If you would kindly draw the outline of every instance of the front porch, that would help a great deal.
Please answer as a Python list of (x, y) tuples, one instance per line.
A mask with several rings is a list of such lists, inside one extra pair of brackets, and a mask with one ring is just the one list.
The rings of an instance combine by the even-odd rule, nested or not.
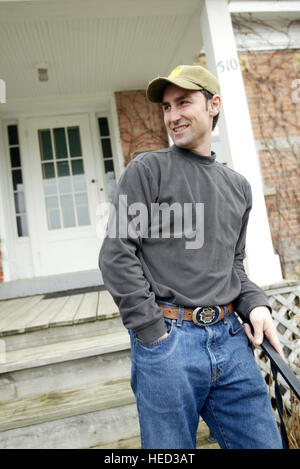
[[(139, 448), (139, 432), (135, 401), (130, 386), (130, 348), (129, 335), (123, 326), (117, 309), (110, 295), (106, 290), (81, 292), (75, 291), (56, 294), (40, 295), (1, 300), (0, 308), (0, 448)], [(274, 310), (274, 319), (291, 368), (299, 373), (299, 312), (300, 282), (284, 282), (265, 288)], [(207, 441), (209, 432), (204, 422), (200, 421), (198, 436), (198, 448), (215, 448), (219, 446)], [(256, 357), (267, 382), (271, 379), (269, 362), (256, 350)], [(289, 391), (282, 381), (285, 404), (289, 405)]]
[[(129, 355), (129, 335), (123, 327), (111, 297), (107, 291), (99, 291), (80, 293), (70, 294), (49, 298), (45, 295), (36, 295), (20, 298), (4, 300), (0, 302), (0, 399), (1, 403), (0, 418), (0, 448), (39, 448), (43, 447), (60, 448), (83, 448), (125, 437), (131, 437), (137, 435), (137, 425), (134, 400), (129, 383), (130, 364)], [(95, 429), (93, 435), (88, 434), (93, 425)], [(70, 424), (73, 430), (69, 432)]]
[[(119, 313), (109, 293), (105, 290), (86, 292), (61, 292), (57, 294), (39, 295), (2, 300), (0, 306), (0, 448), (140, 448), (138, 421), (135, 400), (130, 385), (130, 342), (128, 333), (122, 324)], [(206, 440), (210, 432), (202, 420), (198, 432), (198, 448), (215, 448), (219, 446)]]
[(41, 294), (18, 298), (3, 300), (0, 303), (0, 336), (2, 337), (59, 326), (66, 326), (102, 320), (119, 316), (117, 309), (110, 294), (104, 289), (96, 291), (91, 291), (87, 288), (80, 293), (76, 289), (72, 292), (64, 292)]

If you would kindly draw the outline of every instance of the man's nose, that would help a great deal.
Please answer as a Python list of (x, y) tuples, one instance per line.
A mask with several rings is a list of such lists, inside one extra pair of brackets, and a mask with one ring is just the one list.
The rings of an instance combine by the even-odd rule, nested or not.
[(170, 125), (172, 123), (176, 123), (181, 119), (181, 115), (180, 114), (176, 108), (172, 108), (174, 109), (171, 109), (168, 116)]

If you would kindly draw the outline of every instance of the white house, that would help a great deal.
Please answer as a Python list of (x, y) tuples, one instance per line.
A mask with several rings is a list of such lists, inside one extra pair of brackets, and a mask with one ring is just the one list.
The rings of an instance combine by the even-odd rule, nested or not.
[[(290, 365), (295, 367), (299, 360), (299, 330), (296, 317), (300, 288), (292, 282), (283, 282), (279, 259), (274, 252), (265, 201), (266, 192), (250, 117), (238, 52), (244, 46), (252, 51), (300, 49), (299, 23), (292, 21), (300, 18), (300, 1), (200, 0), (0, 0), (0, 301), (0, 448), (104, 448), (139, 448), (139, 428), (134, 396), (130, 387), (130, 340), (111, 297), (105, 289), (98, 266), (98, 256), (105, 228), (102, 207), (110, 201), (115, 185), (132, 153), (125, 151), (127, 126), (124, 114), (134, 93), (142, 95), (149, 81), (157, 75), (167, 75), (176, 65), (195, 63), (205, 52), (208, 68), (219, 77), (223, 105), (217, 131), (213, 134), (213, 146), (219, 160), (246, 176), (252, 186), (253, 206), (248, 229), (246, 265), (250, 278), (265, 287)], [(232, 20), (238, 12), (247, 23), (248, 15), (257, 20), (258, 37), (243, 29), (233, 29)], [(169, 143), (161, 121), (161, 108), (152, 115), (144, 98), (138, 104), (162, 130), (164, 143)], [(279, 19), (280, 24), (291, 24), (289, 42), (278, 30), (263, 27)], [(207, 430), (200, 423), (201, 445), (206, 443)], [(270, 374), (269, 363), (261, 362), (266, 381)], [(154, 134), (149, 133), (145, 142), (146, 149)], [(290, 399), (286, 389), (285, 404)]]
[(166, 75), (177, 64), (193, 63), (201, 51), (205, 51), (209, 69), (219, 76), (223, 105), (216, 145), (222, 149), (222, 156), (229, 165), (246, 176), (252, 185), (254, 204), (247, 240), (248, 252), (247, 267), (250, 277), (262, 286), (282, 280), (278, 256), (274, 254), (266, 210), (259, 162), (256, 151), (245, 92), (237, 55), (236, 39), (231, 22), (231, 12), (266, 13), (270, 19), (279, 13), (293, 15), (300, 10), (300, 1), (170, 0), (43, 0), (29, 1), (0, 1), (0, 78), (6, 83), (6, 101), (4, 86), (0, 108), (0, 232), (3, 274), (3, 282), (0, 286), (0, 298), (98, 285), (103, 282), (98, 267), (98, 253), (101, 246), (99, 205), (109, 200), (109, 193), (124, 168), (124, 163), (114, 91), (144, 89), (155, 75)]

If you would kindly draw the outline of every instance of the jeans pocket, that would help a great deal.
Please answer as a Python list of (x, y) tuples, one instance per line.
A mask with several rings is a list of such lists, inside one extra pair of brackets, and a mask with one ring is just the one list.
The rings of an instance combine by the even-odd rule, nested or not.
[(171, 341), (169, 340), (173, 337), (175, 330), (175, 321), (171, 320), (172, 319), (165, 318), (166, 331), (168, 335), (162, 339), (154, 341), (149, 344), (145, 344), (138, 338), (137, 337), (137, 342), (145, 348), (151, 348), (156, 347), (165, 343), (166, 342)]
[(169, 319), (165, 319), (168, 335), (164, 338), (153, 342), (149, 344), (144, 344), (137, 336), (134, 349), (134, 359), (138, 367), (142, 366), (145, 367), (150, 366), (153, 373), (154, 367), (158, 366), (158, 369), (170, 359), (173, 364), (173, 358), (176, 354), (178, 347), (178, 340), (179, 338), (176, 332), (177, 328), (176, 323)]
[(242, 322), (240, 321), (235, 313), (232, 313), (227, 319), (227, 320), (229, 324), (229, 332), (231, 335), (235, 335), (242, 331), (244, 331), (244, 328)]

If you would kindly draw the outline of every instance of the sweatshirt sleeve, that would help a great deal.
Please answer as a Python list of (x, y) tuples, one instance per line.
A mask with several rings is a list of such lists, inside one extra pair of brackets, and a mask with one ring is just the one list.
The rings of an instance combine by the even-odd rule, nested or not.
[[(158, 186), (149, 169), (143, 162), (132, 160), (121, 176), (113, 203), (113, 209), (109, 219), (107, 232), (99, 256), (99, 267), (102, 273), (105, 286), (112, 296), (119, 309), (122, 320), (126, 328), (135, 330), (142, 341), (146, 344), (154, 341), (166, 332), (165, 324), (161, 310), (155, 301), (155, 297), (144, 275), (138, 253), (143, 241), (142, 230), (147, 229), (147, 214), (151, 213), (151, 202), (155, 202), (158, 192)], [(136, 214), (139, 214), (140, 224), (136, 224), (134, 219), (138, 220)], [(114, 234), (116, 224), (117, 230)]]
[(233, 302), (234, 309), (241, 317), (244, 321), (249, 321), (250, 312), (257, 306), (266, 306), (272, 313), (272, 309), (268, 301), (267, 295), (265, 293), (262, 289), (249, 279), (245, 271), (243, 262), (245, 258), (245, 252), (246, 234), (249, 216), (252, 206), (252, 196), (250, 184), (246, 180), (245, 194), (247, 205), (243, 218), (242, 225), (238, 241), (236, 245), (233, 269), (236, 271), (241, 283), (241, 290), (239, 295)]

